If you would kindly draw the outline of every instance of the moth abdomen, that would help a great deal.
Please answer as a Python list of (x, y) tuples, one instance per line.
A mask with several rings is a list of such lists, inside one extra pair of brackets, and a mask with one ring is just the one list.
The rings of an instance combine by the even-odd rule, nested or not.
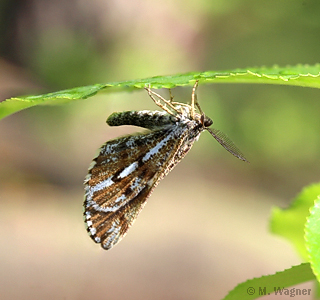
[(135, 111), (115, 112), (110, 115), (106, 122), (110, 126), (133, 125), (152, 130), (158, 127), (162, 127), (166, 125), (171, 125), (177, 122), (177, 118), (165, 112), (159, 111), (154, 111), (144, 110), (142, 111)]

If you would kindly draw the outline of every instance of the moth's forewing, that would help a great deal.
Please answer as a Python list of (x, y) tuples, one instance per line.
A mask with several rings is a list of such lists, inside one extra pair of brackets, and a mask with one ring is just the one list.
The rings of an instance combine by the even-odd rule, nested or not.
[(104, 249), (109, 249), (120, 241), (134, 221), (145, 204), (147, 199), (157, 184), (186, 154), (190, 149), (194, 141), (189, 140), (189, 127), (184, 123), (178, 123), (174, 125), (164, 127), (144, 134), (132, 135), (107, 142), (101, 148), (90, 169), (85, 181), (85, 210), (84, 214), (88, 232), (96, 243), (100, 243)]

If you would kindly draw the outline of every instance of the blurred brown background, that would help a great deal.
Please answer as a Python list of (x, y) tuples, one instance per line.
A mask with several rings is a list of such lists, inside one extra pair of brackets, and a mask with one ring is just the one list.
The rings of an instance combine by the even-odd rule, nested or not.
[[(109, 128), (104, 122), (111, 112), (124, 110), (157, 109), (144, 91), (103, 95), (61, 106), (35, 107), (5, 118), (0, 124), (0, 202), (1, 208), (0, 231), (0, 299), (220, 299), (238, 283), (250, 278), (272, 273), (300, 263), (299, 257), (285, 241), (268, 233), (268, 219), (272, 205), (285, 207), (303, 186), (319, 180), (320, 145), (319, 132), (319, 91), (315, 89), (265, 85), (245, 85), (227, 84), (200, 86), (198, 96), (203, 109), (215, 121), (215, 127), (227, 133), (252, 163), (246, 164), (232, 157), (208, 134), (203, 134), (190, 153), (158, 187), (126, 238), (111, 251), (105, 252), (88, 237), (82, 220), (83, 182), (88, 167), (98, 147), (107, 140), (137, 130), (129, 127)], [(220, 70), (277, 64), (281, 66), (319, 62), (320, 30), (320, 1), (305, 1), (203, 0), (197, 1), (87, 0), (1, 0), (0, 8), (0, 99), (28, 93), (39, 94), (77, 86), (195, 71)], [(192, 88), (178, 88), (173, 91), (176, 100), (189, 101)], [(267, 299), (280, 299), (272, 295)]]

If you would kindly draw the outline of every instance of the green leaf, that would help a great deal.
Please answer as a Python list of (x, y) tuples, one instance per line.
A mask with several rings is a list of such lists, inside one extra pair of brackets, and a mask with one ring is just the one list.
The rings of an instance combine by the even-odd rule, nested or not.
[(271, 228), (271, 232), (279, 235), (289, 240), (294, 246), (298, 252), (304, 260), (308, 261), (308, 255), (305, 244), (304, 234), (304, 230), (305, 224), (310, 213), (309, 210), (314, 204), (315, 199), (320, 195), (320, 183), (316, 184), (313, 184), (303, 189), (301, 193), (294, 199), (289, 208), (285, 209), (281, 209), (277, 207), (273, 208), (270, 222)]
[[(304, 282), (314, 280), (315, 276), (312, 271), (309, 263), (304, 263), (297, 266), (294, 266), (281, 272), (270, 275), (263, 276), (259, 278), (255, 278), (242, 283), (238, 285), (231, 291), (228, 294), (223, 300), (246, 300), (255, 299), (267, 295), (274, 293), (279, 296), (284, 295), (289, 295), (291, 293), (297, 296), (299, 292), (297, 289), (287, 289), (287, 287), (293, 286)], [(305, 289), (305, 295), (310, 295), (311, 290)]]
[(104, 84), (98, 84), (70, 89), (36, 96), (27, 96), (15, 97), (7, 100), (0, 103), (0, 119), (11, 114), (36, 105), (56, 105), (79, 99), (85, 99), (94, 95), (99, 91), (110, 92), (115, 92), (121, 90), (127, 90), (140, 89), (149, 86), (156, 89), (163, 88), (172, 88), (179, 86), (193, 85), (196, 80), (199, 80), (199, 84), (210, 83), (263, 83), (300, 86), (320, 88), (320, 81), (319, 77), (320, 71), (320, 65), (318, 64), (313, 66), (303, 65), (282, 68), (275, 66), (271, 68), (262, 67), (260, 68), (240, 69), (220, 71), (193, 72), (168, 76), (159, 76), (148, 78), (128, 81), (112, 82)]
[(306, 246), (309, 257), (309, 261), (311, 265), (312, 269), (318, 280), (320, 283), (320, 196), (315, 200), (314, 206), (310, 209), (310, 215), (306, 224), (305, 231)]

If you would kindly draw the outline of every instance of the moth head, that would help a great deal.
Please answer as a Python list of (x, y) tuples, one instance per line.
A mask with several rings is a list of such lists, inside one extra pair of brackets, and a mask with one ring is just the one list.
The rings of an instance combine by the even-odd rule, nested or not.
[(201, 124), (203, 128), (206, 128), (210, 127), (213, 123), (213, 121), (203, 113), (201, 114), (196, 113), (195, 116), (195, 120), (196, 120)]

